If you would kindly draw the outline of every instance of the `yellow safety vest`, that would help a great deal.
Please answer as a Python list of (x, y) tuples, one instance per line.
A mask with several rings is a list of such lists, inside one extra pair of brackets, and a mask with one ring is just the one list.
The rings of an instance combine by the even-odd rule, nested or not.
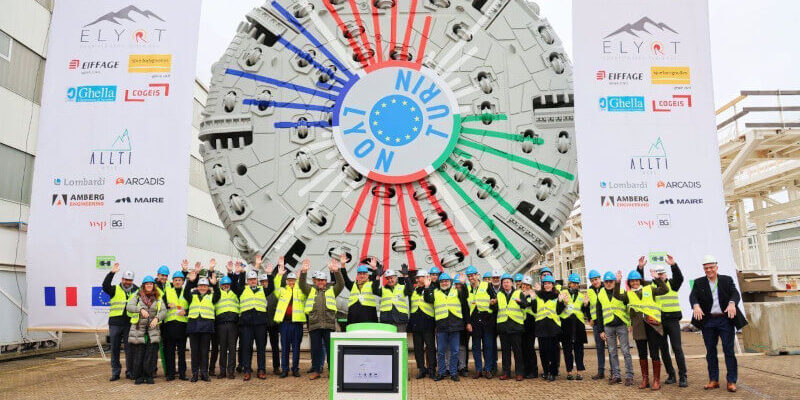
[(262, 312), (266, 313), (267, 307), (267, 301), (264, 289), (262, 288), (254, 293), (249, 285), (245, 287), (240, 296), (240, 313), (242, 313), (254, 309), (258, 312)]
[(397, 284), (393, 290), (387, 287), (383, 287), (380, 303), (380, 312), (390, 312), (394, 307), (399, 312), (407, 315), (409, 314), (408, 301), (404, 294), (404, 285)]
[(598, 298), (602, 307), (604, 324), (608, 324), (612, 322), (615, 316), (619, 317), (626, 325), (630, 326), (630, 317), (623, 302), (621, 300), (614, 298), (609, 299), (606, 289), (604, 288), (599, 291)]
[(215, 315), (218, 316), (224, 313), (228, 312), (232, 312), (238, 314), (240, 313), (239, 309), (240, 305), (239, 303), (239, 299), (235, 293), (231, 290), (222, 290), (220, 293), (220, 297), (215, 305)]
[(652, 291), (652, 287), (646, 286), (641, 288), (641, 299), (634, 290), (628, 293), (628, 311), (632, 309), (642, 313), (655, 319), (660, 323), (661, 321), (661, 309), (656, 303)]
[(350, 291), (348, 306), (352, 306), (357, 303), (367, 307), (376, 307), (377, 303), (376, 298), (372, 291), (372, 281), (364, 283), (361, 289), (358, 288), (358, 284), (354, 283)]
[[(669, 292), (663, 295), (657, 296), (655, 298), (655, 302), (660, 308), (662, 313), (665, 312), (680, 312), (681, 310), (679, 302), (678, 293), (671, 288), (669, 281), (666, 281), (665, 284), (669, 288)], [(654, 283), (650, 284), (654, 288), (658, 286)]]
[(488, 293), (489, 282), (480, 282), (477, 289), (473, 289), (470, 284), (469, 289), (470, 299), (469, 297), (470, 313), (472, 313), (476, 307), (479, 312), (491, 312), (490, 303), (491, 298)]
[(458, 318), (462, 318), (461, 303), (458, 294), (458, 290), (451, 286), (448, 296), (440, 289), (435, 289), (434, 294), (434, 302), (435, 320), (437, 321), (445, 319), (451, 314)]
[[(589, 299), (590, 316), (593, 321), (597, 321), (596, 308), (598, 298), (597, 294), (591, 285), (587, 290), (587, 295)], [(601, 286), (601, 290), (603, 289)]]
[(134, 295), (137, 292), (133, 289), (130, 294), (126, 293), (121, 284), (117, 284), (114, 295), (110, 300), (110, 306), (109, 317), (114, 317), (123, 315), (123, 313), (126, 313), (128, 317), (133, 317), (135, 313), (126, 312), (125, 309), (130, 296)]
[[(579, 291), (574, 301), (563, 310), (560, 316), (561, 319), (565, 319), (569, 318), (569, 316), (574, 314), (582, 322), (580, 323), (585, 323), (585, 318), (584, 314), (582, 310), (584, 295)], [(567, 290), (563, 291), (571, 300), (571, 295)]]
[[(131, 318), (131, 325), (135, 325), (139, 322), (141, 313), (135, 313)], [(157, 301), (157, 310), (156, 314), (160, 312), (163, 303), (161, 299), (155, 301)], [(159, 320), (159, 324), (163, 323)], [(153, 317), (155, 316), (150, 316)]]
[(194, 319), (201, 318), (203, 319), (214, 320), (215, 316), (215, 308), (212, 299), (213, 295), (209, 291), (201, 300), (198, 294), (193, 294), (191, 303), (189, 307), (188, 319)]
[[(325, 304), (327, 309), (336, 312), (337, 310), (336, 297), (334, 293), (333, 287), (327, 289), (324, 293), (326, 300)], [(317, 294), (317, 288), (311, 288), (311, 289), (305, 303), (305, 307), (304, 312), (309, 315), (312, 310), (315, 303), (315, 298)]]
[(511, 301), (507, 301), (504, 293), (498, 293), (497, 298), (498, 310), (497, 323), (502, 323), (507, 321), (509, 317), (515, 322), (521, 325), (524, 325), (524, 317), (522, 309), (517, 302), (520, 298), (521, 293), (518, 289), (512, 292)]
[(305, 306), (306, 298), (299, 286), (299, 284), (295, 284), (292, 289), (285, 287), (279, 288), (278, 303), (273, 321), (279, 322), (283, 322), (286, 311), (291, 300), (293, 304), (291, 322), (306, 322)]
[(413, 290), (411, 297), (411, 314), (415, 313), (419, 309), (421, 309), (423, 313), (431, 317), (434, 317), (434, 310), (433, 305), (424, 301), (424, 295), (418, 294), (416, 290)]
[(175, 308), (168, 308), (165, 320), (165, 322), (176, 321), (184, 323), (188, 321), (188, 317), (185, 315), (180, 315), (179, 311), (187, 312), (188, 303), (181, 291), (180, 297), (177, 293), (177, 290), (171, 286), (165, 289), (166, 302), (169, 307), (169, 304), (175, 304)]
[(561, 320), (557, 313), (557, 306), (558, 300), (556, 299), (545, 301), (538, 297), (536, 298), (537, 304), (537, 310), (535, 314), (535, 321), (540, 321), (546, 318), (550, 318), (559, 326), (561, 326)]

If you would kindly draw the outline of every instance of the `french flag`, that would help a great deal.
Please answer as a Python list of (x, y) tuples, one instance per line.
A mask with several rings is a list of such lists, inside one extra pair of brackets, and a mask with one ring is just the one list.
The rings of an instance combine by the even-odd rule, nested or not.
[[(68, 287), (64, 287), (64, 302), (65, 306), (70, 307), (77, 307), (77, 287), (70, 286)], [(52, 286), (45, 286), (44, 289), (44, 300), (45, 306), (54, 307), (58, 304), (57, 300), (56, 287)]]

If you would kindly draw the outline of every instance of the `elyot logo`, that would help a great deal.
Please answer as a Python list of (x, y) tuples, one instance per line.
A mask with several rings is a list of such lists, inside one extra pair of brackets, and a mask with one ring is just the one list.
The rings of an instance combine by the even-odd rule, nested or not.
[(125, 197), (119, 198), (115, 200), (115, 204), (162, 204), (165, 202), (163, 197), (131, 197), (127, 196)]
[(148, 85), (148, 87), (144, 89), (125, 89), (124, 102), (145, 102), (146, 99), (154, 97), (169, 96), (169, 89), (170, 85), (167, 83), (153, 83)]
[(58, 206), (81, 207), (102, 207), (104, 204), (104, 194), (90, 193), (71, 194), (57, 193), (52, 195), (51, 206)]
[(165, 20), (151, 10), (141, 10), (133, 4), (116, 11), (107, 13), (84, 25), (79, 33), (80, 43), (88, 45), (105, 46), (116, 46), (120, 45), (133, 46), (145, 46), (149, 44), (157, 44), (166, 39), (167, 29)]
[(57, 186), (72, 186), (76, 187), (91, 186), (105, 186), (105, 178), (101, 177), (97, 178), (87, 178), (83, 177), (74, 179), (70, 178), (54, 178), (53, 183)]
[(128, 73), (168, 73), (171, 71), (172, 59), (172, 54), (133, 54), (129, 56), (128, 67)]
[(645, 111), (645, 101), (643, 96), (609, 96), (600, 98), (599, 103), (599, 109), (610, 112), (641, 112)]
[(656, 99), (652, 100), (652, 104), (653, 112), (670, 112), (679, 109), (692, 108), (692, 95), (672, 95), (671, 99)]
[(116, 257), (114, 256), (97, 256), (96, 259), (96, 263), (95, 265), (96, 269), (111, 269), (113, 265), (116, 261)]
[(668, 198), (660, 201), (659, 202), (660, 205), (699, 205), (703, 204), (703, 198)]
[(610, 85), (626, 85), (631, 82), (639, 82), (643, 81), (644, 73), (640, 72), (618, 71), (609, 71), (601, 70), (596, 72), (596, 80), (605, 82)]
[(163, 186), (165, 183), (165, 177), (130, 177), (126, 178), (122, 177), (117, 177), (115, 181), (115, 185), (147, 186)]
[(90, 159), (89, 161), (90, 165), (109, 166), (130, 165), (132, 160), (132, 150), (129, 131), (126, 129), (123, 133), (115, 137), (110, 146), (91, 150)]
[(601, 189), (647, 189), (648, 185), (647, 181), (635, 181), (637, 182), (629, 181), (621, 181), (617, 182), (611, 181), (601, 181), (600, 185)]
[(687, 85), (691, 84), (691, 80), (690, 67), (680, 66), (651, 66), (651, 83), (661, 85)]
[(664, 181), (662, 180), (657, 182), (656, 188), (661, 189), (698, 189), (703, 187), (700, 181)]
[(115, 70), (119, 68), (119, 61), (109, 60), (87, 60), (71, 59), (67, 67), (71, 70), (78, 70), (82, 75), (94, 74), (98, 74), (104, 71), (111, 70)]
[(665, 23), (655, 21), (646, 16), (632, 23), (627, 23), (620, 27), (613, 30), (602, 39), (601, 52), (606, 55), (621, 58), (656, 57), (669, 57), (677, 55), (681, 49), (680, 33)]
[(630, 169), (645, 172), (654, 172), (667, 170), (669, 166), (667, 155), (662, 139), (659, 136), (656, 141), (651, 144), (648, 150), (645, 154), (632, 156), (630, 159)]
[(92, 102), (112, 102), (116, 101), (117, 91), (117, 85), (97, 85), (95, 86), (87, 86), (69, 87), (66, 92), (66, 97), (68, 101), (79, 103)]
[(648, 196), (630, 195), (606, 196), (600, 196), (601, 203), (601, 207), (612, 208), (614, 207), (619, 208), (640, 208), (649, 207), (650, 205)]

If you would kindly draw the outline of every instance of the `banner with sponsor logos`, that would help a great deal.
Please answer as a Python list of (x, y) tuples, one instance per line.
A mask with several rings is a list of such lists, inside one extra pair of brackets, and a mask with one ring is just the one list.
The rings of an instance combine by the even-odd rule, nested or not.
[[(27, 297), (29, 328), (60, 330), (102, 329), (107, 323), (109, 296), (102, 291), (102, 280), (116, 262), (136, 273), (136, 284), (164, 263), (175, 269), (186, 252), (187, 206), (193, 89), (201, 2), (193, 0), (106, 0), (58, 0), (52, 18), (42, 100), (28, 238)], [(119, 283), (121, 272), (113, 281)]]
[[(686, 279), (678, 292), (684, 318), (691, 318), (691, 309), (688, 299), (692, 279), (703, 275), (701, 260), (706, 253), (718, 258), (720, 274), (736, 275), (726, 218), (715, 124), (707, 1), (675, 0), (668, 3), (657, 0), (576, 0), (573, 6), (576, 108), (576, 126), (585, 257), (587, 269), (624, 271), (624, 275), (635, 268), (640, 255), (649, 256), (649, 266), (664, 265), (667, 252), (674, 256)], [(650, 280), (649, 267), (644, 277)]]

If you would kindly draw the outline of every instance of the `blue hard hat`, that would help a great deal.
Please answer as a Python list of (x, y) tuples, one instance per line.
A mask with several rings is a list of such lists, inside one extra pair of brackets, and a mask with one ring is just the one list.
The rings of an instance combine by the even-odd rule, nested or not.
[(491, 278), (491, 272), (487, 272), (483, 274), (483, 278), (485, 279), (487, 278)]
[(185, 278), (184, 274), (181, 271), (177, 271), (173, 274), (172, 279), (179, 278)]
[(157, 269), (157, 274), (164, 275), (169, 275), (169, 268), (165, 265), (163, 265)]
[(598, 271), (594, 270), (590, 270), (588, 277), (590, 279), (596, 278), (600, 278), (601, 276), (601, 275)]
[(441, 273), (440, 269), (436, 267), (432, 267), (429, 272), (429, 274), (441, 274)]
[(460, 282), (461, 274), (459, 273), (457, 273), (454, 278), (454, 281), (459, 282)]
[(612, 272), (608, 271), (603, 276), (603, 280), (606, 281), (616, 281), (616, 277), (615, 276)]
[(142, 282), (142, 284), (149, 283), (155, 283), (155, 279), (152, 276), (148, 275), (149, 276), (145, 276)]
[(439, 281), (452, 280), (448, 273), (441, 273), (439, 277)]
[(477, 274), (478, 272), (476, 267), (470, 265), (466, 268), (465, 273), (467, 275), (473, 274)]
[(359, 265), (357, 269), (357, 273), (368, 273), (369, 271), (368, 267), (364, 265)]
[(521, 273), (518, 273), (514, 275), (514, 281), (522, 281), (524, 277), (523, 276)]
[(512, 276), (508, 273), (503, 273), (501, 277), (501, 281), (507, 279), (511, 279), (513, 280)]
[(628, 274), (627, 280), (641, 280), (642, 278), (641, 274), (638, 271), (634, 270)]
[(227, 276), (223, 276), (220, 282), (221, 285), (229, 284), (229, 286), (232, 282), (231, 279)]
[(553, 276), (551, 275), (549, 275), (542, 278), (542, 280), (543, 283), (546, 282), (554, 283), (555, 285), (555, 280)]
[(539, 271), (540, 273), (540, 275), (546, 272), (552, 274), (552, 270), (548, 267), (544, 267)]
[(580, 284), (581, 280), (580, 281), (580, 277), (577, 273), (573, 273), (569, 275), (568, 280), (569, 282), (576, 283)]

